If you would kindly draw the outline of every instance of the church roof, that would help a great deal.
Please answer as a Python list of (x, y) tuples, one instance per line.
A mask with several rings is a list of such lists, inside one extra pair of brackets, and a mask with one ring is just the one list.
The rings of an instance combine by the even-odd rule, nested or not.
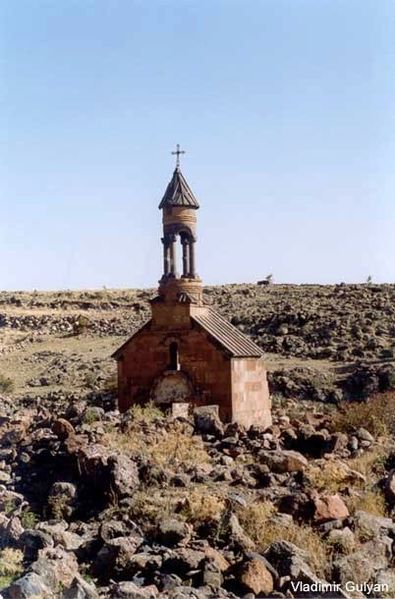
[(192, 316), (192, 320), (198, 323), (212, 337), (231, 353), (232, 357), (259, 357), (263, 356), (263, 352), (260, 347), (215, 311), (210, 309), (201, 314), (197, 313)]
[[(260, 347), (256, 344), (248, 337), (227, 321), (222, 316), (212, 309), (209, 309), (203, 313), (198, 313), (191, 316), (192, 320), (205, 331), (224, 349), (233, 357), (237, 358), (254, 357), (258, 358), (264, 355)], [(149, 319), (126, 340), (112, 355), (113, 358), (119, 359), (127, 345), (142, 331), (150, 328), (153, 319)]]
[(187, 182), (178, 166), (177, 166), (174, 172), (171, 180), (168, 185), (164, 195), (159, 205), (159, 209), (170, 206), (179, 207), (183, 206), (195, 209), (199, 209), (199, 204)]

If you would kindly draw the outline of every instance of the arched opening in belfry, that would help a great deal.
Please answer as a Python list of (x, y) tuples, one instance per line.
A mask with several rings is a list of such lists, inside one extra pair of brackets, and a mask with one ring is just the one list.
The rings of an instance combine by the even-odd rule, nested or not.
[[(195, 267), (195, 240), (189, 231), (181, 231), (180, 232), (168, 234), (163, 238), (164, 250), (164, 275), (171, 277), (196, 278)], [(179, 245), (181, 245), (181, 251), (179, 254)]]
[(176, 342), (171, 342), (169, 346), (169, 370), (177, 371), (180, 370), (179, 352), (178, 343)]

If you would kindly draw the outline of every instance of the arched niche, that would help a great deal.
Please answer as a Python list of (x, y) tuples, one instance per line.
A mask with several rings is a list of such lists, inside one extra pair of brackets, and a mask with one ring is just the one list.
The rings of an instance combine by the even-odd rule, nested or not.
[(192, 385), (186, 374), (179, 370), (168, 370), (157, 378), (152, 387), (150, 396), (153, 402), (158, 405), (169, 405), (178, 402), (185, 402), (192, 401), (194, 393)]

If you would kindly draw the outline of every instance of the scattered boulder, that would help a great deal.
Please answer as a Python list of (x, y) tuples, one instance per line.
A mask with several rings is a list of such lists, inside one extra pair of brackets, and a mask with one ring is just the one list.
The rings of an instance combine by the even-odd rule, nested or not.
[(239, 579), (248, 592), (252, 592), (256, 595), (262, 594), (267, 595), (273, 591), (274, 587), (272, 574), (261, 559), (252, 558), (248, 560), (243, 564), (239, 573)]
[(29, 572), (11, 583), (7, 590), (8, 595), (12, 599), (30, 599), (43, 598), (50, 599), (54, 598), (51, 588), (48, 587), (40, 576), (34, 572)]
[(387, 568), (389, 557), (385, 545), (381, 543), (374, 543), (369, 542), (364, 544), (360, 550), (348, 555), (343, 556), (336, 559), (333, 564), (333, 576), (335, 581), (345, 586), (348, 580), (357, 584), (362, 585), (374, 580), (379, 572)]
[[(269, 545), (267, 549), (263, 553), (263, 555), (276, 571), (278, 572), (279, 576), (290, 576), (297, 579), (302, 569), (304, 572), (311, 572), (309, 564), (311, 557), (306, 551), (287, 541), (275, 541)], [(314, 576), (312, 572), (310, 576)]]
[(71, 553), (66, 552), (58, 548), (47, 548), (40, 551), (37, 561), (33, 562), (27, 573), (12, 583), (7, 590), (10, 599), (57, 599), (62, 589), (68, 588), (76, 577), (78, 577), (78, 565), (75, 556)]
[(301, 453), (291, 450), (261, 450), (258, 456), (262, 464), (266, 464), (271, 471), (279, 473), (296, 472), (303, 472), (308, 465), (307, 459)]
[(63, 418), (59, 418), (53, 423), (52, 429), (53, 433), (63, 442), (68, 436), (75, 434), (75, 430), (72, 424), (67, 420)]
[(31, 567), (31, 571), (39, 575), (48, 587), (54, 590), (56, 589), (68, 587), (78, 574), (78, 564), (75, 556), (72, 552), (68, 552), (59, 547), (47, 548), (39, 552), (38, 560), (33, 563)]
[(137, 488), (140, 482), (138, 468), (135, 462), (126, 456), (121, 454), (116, 456), (110, 456), (108, 459), (108, 465), (110, 469), (110, 487), (119, 499), (130, 496)]
[(389, 536), (395, 538), (395, 523), (389, 518), (375, 515), (365, 511), (359, 510), (354, 513), (354, 526), (360, 538), (365, 540), (378, 539)]
[(195, 426), (195, 430), (200, 433), (205, 434), (211, 434), (217, 436), (223, 435), (224, 431), (224, 427), (222, 422), (219, 416), (218, 405), (213, 405), (207, 406), (196, 407), (193, 413)]
[(111, 599), (156, 599), (159, 595), (158, 588), (154, 585), (150, 585), (145, 587), (137, 586), (134, 582), (130, 581), (123, 581), (112, 585), (111, 590)]
[(248, 536), (240, 524), (236, 514), (232, 513), (230, 516), (228, 525), (229, 529), (229, 539), (230, 545), (235, 547), (237, 549), (244, 551), (255, 551), (255, 544), (252, 539)]
[(26, 560), (30, 561), (34, 561), (38, 556), (39, 551), (43, 549), (53, 547), (54, 543), (52, 538), (50, 535), (39, 530), (27, 529), (20, 535), (19, 540), (19, 547), (23, 550)]
[(89, 583), (80, 576), (78, 574), (73, 580), (69, 588), (63, 590), (61, 595), (61, 599), (99, 599), (99, 595), (97, 590), (93, 582)]
[(199, 550), (188, 548), (177, 548), (169, 550), (166, 554), (165, 553), (163, 566), (165, 571), (168, 573), (174, 573), (180, 576), (185, 576), (188, 572), (195, 571), (199, 571), (205, 559), (205, 553)]
[(322, 523), (330, 520), (334, 520), (346, 518), (349, 516), (349, 511), (343, 500), (337, 493), (333, 495), (320, 495), (322, 496), (314, 495), (313, 501), (315, 510), (314, 517), (315, 522)]
[(158, 537), (161, 542), (168, 546), (173, 546), (178, 544), (183, 541), (187, 541), (191, 535), (192, 527), (184, 522), (176, 519), (177, 518), (167, 518), (160, 522), (158, 530)]
[(328, 544), (332, 546), (334, 550), (340, 553), (350, 554), (355, 548), (356, 543), (355, 536), (353, 532), (349, 527), (338, 529), (334, 529), (330, 530), (327, 539)]
[(133, 557), (143, 540), (138, 534), (131, 534), (124, 537), (116, 537), (107, 541), (102, 547), (97, 554), (94, 566), (94, 571), (99, 578), (106, 580), (110, 577), (114, 579), (123, 579), (127, 574), (129, 565)]
[(12, 516), (8, 518), (4, 515), (0, 515), (0, 548), (5, 547), (19, 547), (21, 543), (20, 538), (24, 531), (24, 529), (18, 516)]

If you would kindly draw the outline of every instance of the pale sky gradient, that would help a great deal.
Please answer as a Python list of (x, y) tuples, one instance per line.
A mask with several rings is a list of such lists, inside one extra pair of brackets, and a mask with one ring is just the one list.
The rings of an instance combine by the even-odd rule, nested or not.
[(0, 140), (0, 289), (50, 289), (155, 286), (162, 272), (160, 213), (157, 207), (174, 168), (170, 152), (178, 142), (187, 150), (181, 168), (201, 204), (197, 256), (198, 271), (206, 283), (253, 282), (272, 272), (277, 282), (363, 282), (369, 274), (378, 282), (395, 282), (395, 2), (391, 0), (21, 0), (0, 0)]

